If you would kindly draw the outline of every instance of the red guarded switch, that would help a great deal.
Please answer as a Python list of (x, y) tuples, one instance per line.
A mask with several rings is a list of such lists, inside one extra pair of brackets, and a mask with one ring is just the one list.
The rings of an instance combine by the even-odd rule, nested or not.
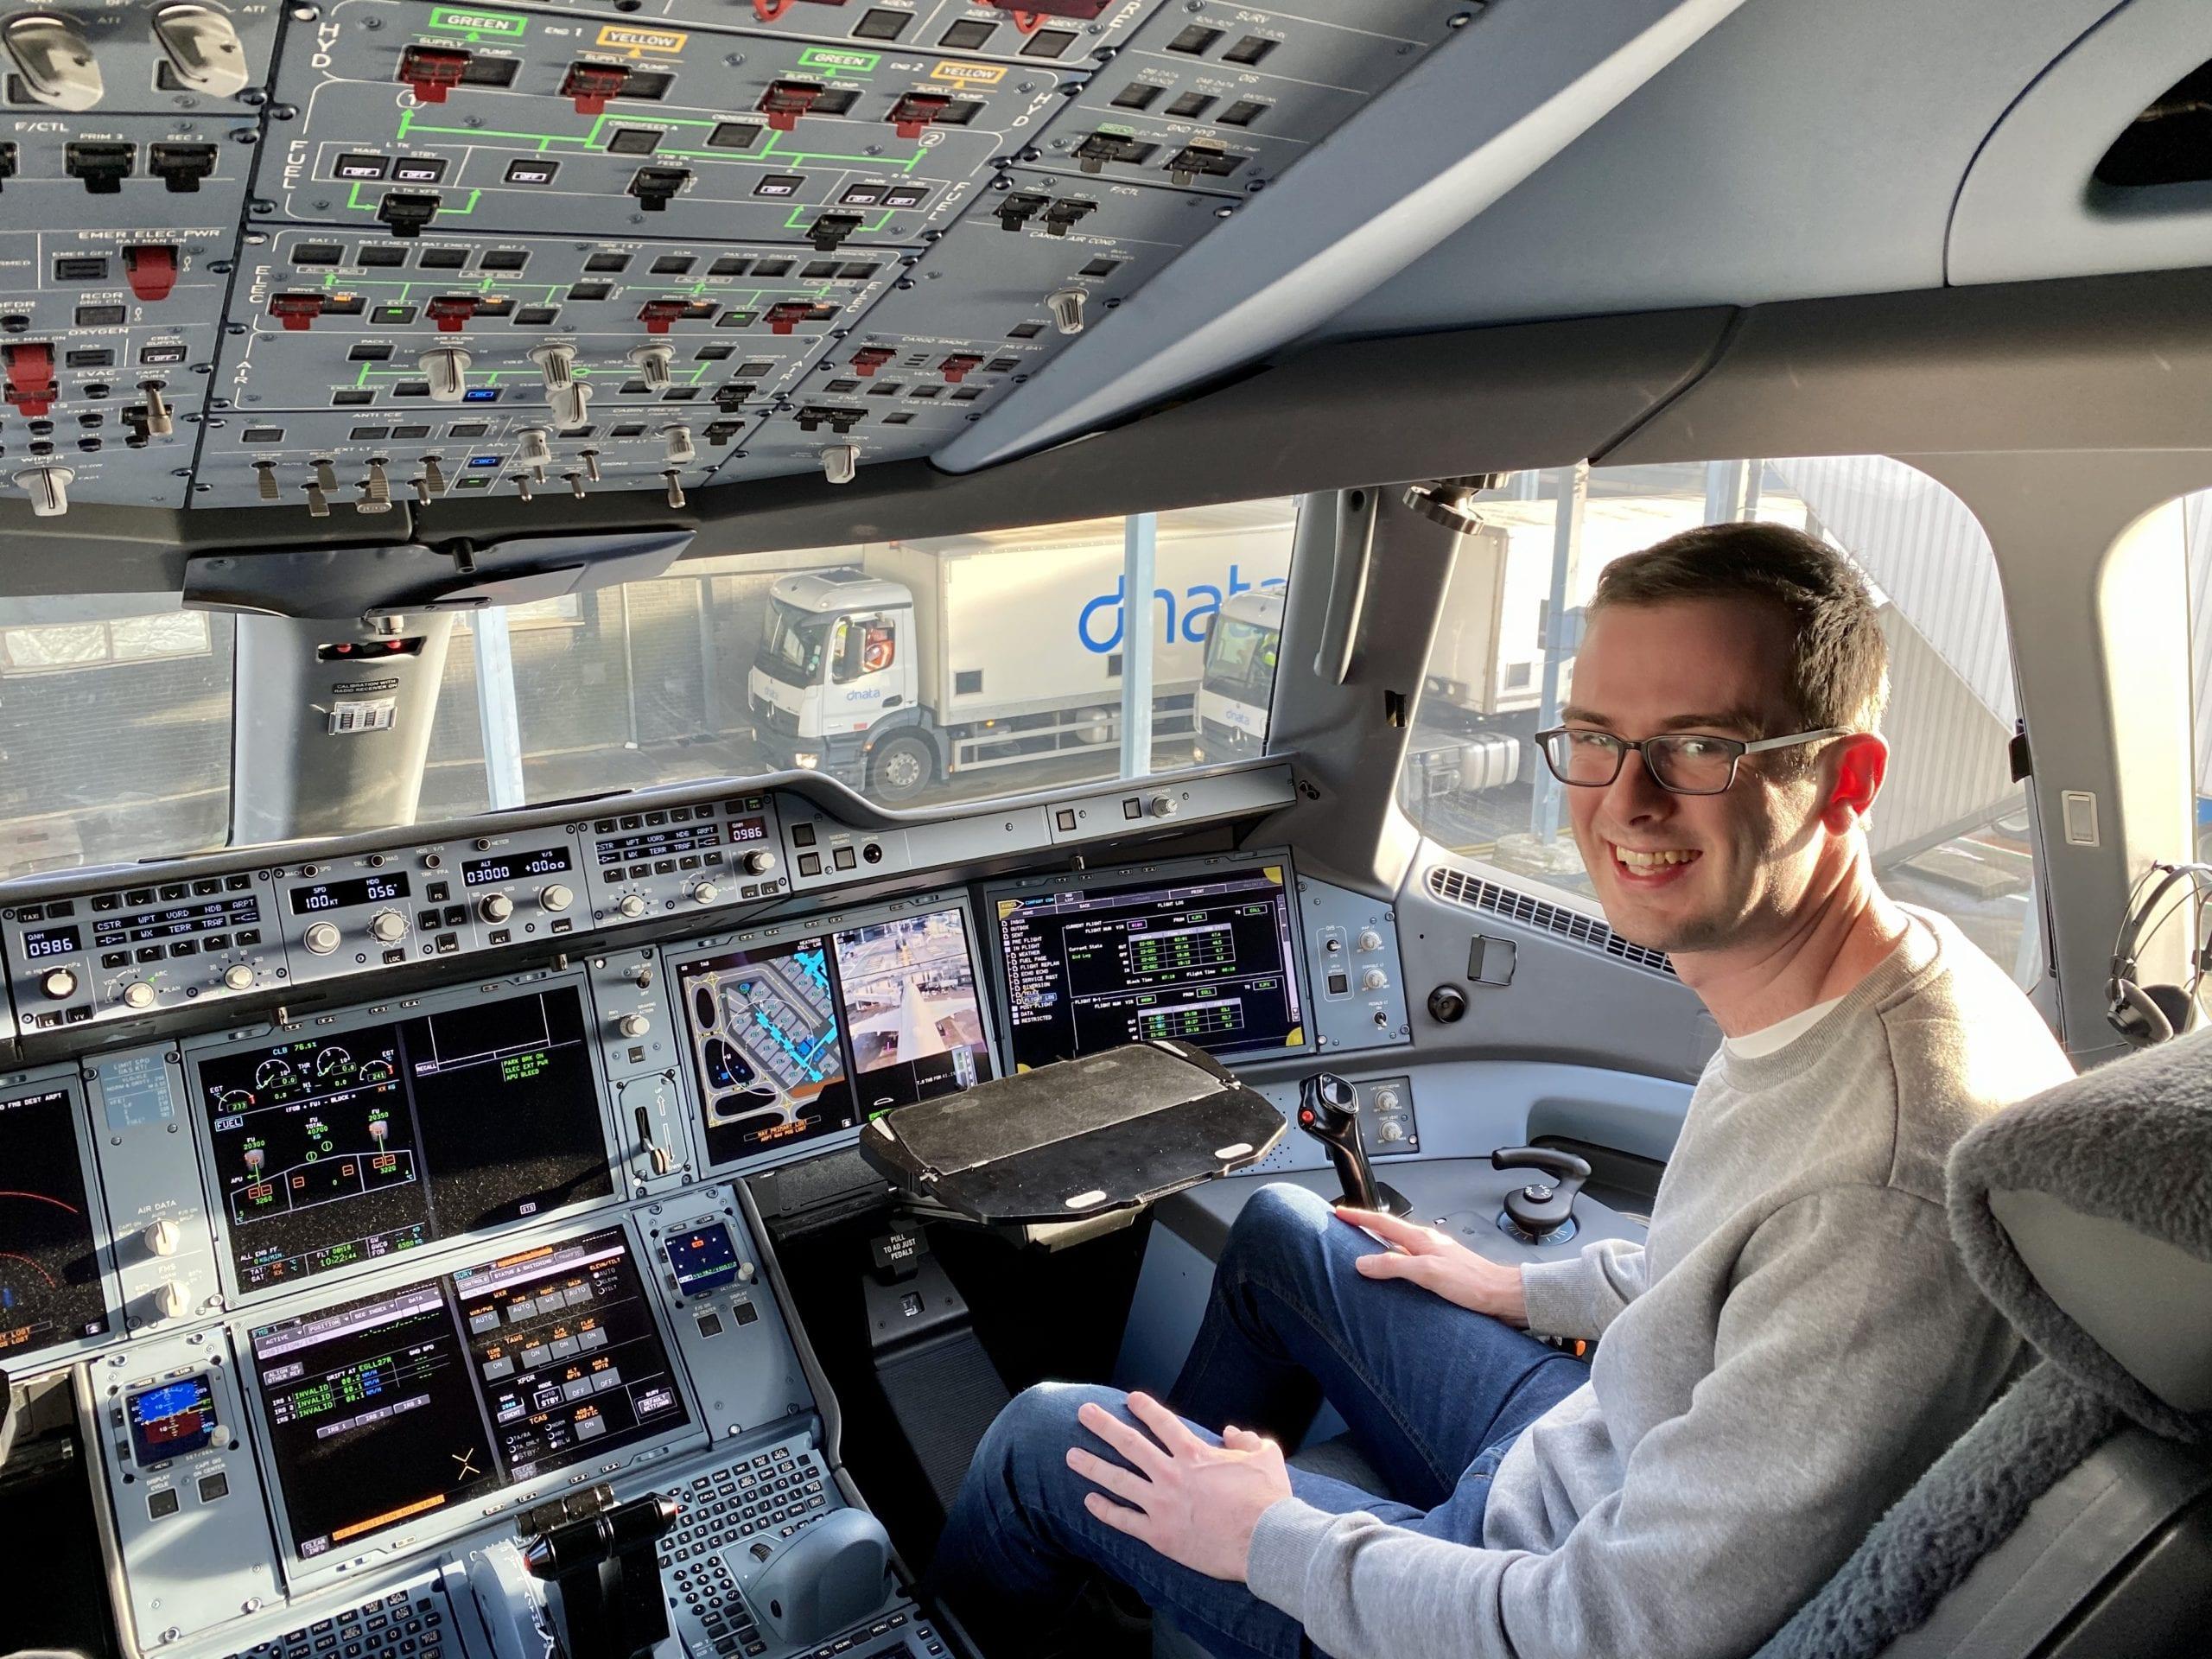
[(871, 378), (881, 368), (895, 359), (896, 349), (882, 346), (869, 346), (855, 353), (849, 360), (849, 365), (855, 374), (862, 378)]
[(454, 334), (461, 332), (478, 310), (480, 301), (474, 296), (440, 296), (429, 300), (425, 308), (428, 315), (436, 325), (440, 333)]
[(29, 418), (46, 416), (59, 394), (54, 374), (54, 349), (50, 343), (26, 343), (5, 346), (5, 399)]
[(793, 131), (799, 118), (810, 111), (827, 89), (819, 84), (785, 79), (773, 80), (757, 105), (758, 111), (766, 116), (769, 127), (783, 133)]
[(984, 358), (978, 354), (969, 353), (955, 353), (946, 357), (938, 366), (939, 372), (946, 382), (956, 385), (962, 383), (970, 372), (981, 366)]
[(1053, 16), (1086, 22), (1096, 20), (1112, 0), (982, 0), (982, 3), (1013, 13), (1018, 26), (1027, 32), (1033, 32), (1042, 17)]
[[(780, 21), (791, 9), (798, 0), (752, 0), (752, 5), (757, 19), (763, 23), (772, 23)], [(810, 0), (810, 3), (840, 7), (848, 3), (848, 0)]]
[(687, 302), (681, 300), (662, 299), (647, 302), (639, 310), (639, 320), (645, 324), (647, 333), (651, 334), (664, 334), (670, 332), (673, 321), (684, 315), (687, 309)]
[(451, 48), (410, 45), (402, 54), (397, 79), (409, 86), (420, 104), (443, 104), (449, 89), (461, 81), (473, 60), (471, 53)]
[(909, 92), (897, 99), (886, 118), (893, 124), (898, 136), (903, 139), (914, 140), (949, 107), (951, 101), (949, 94), (922, 92)]
[(126, 278), (135, 297), (143, 303), (157, 303), (168, 298), (177, 280), (177, 248), (173, 245), (131, 245), (124, 249), (123, 260)]
[(780, 302), (770, 306), (764, 315), (772, 333), (778, 335), (791, 335), (799, 323), (808, 321), (813, 311), (813, 306), (808, 302)]
[(270, 302), (270, 313), (280, 321), (284, 329), (296, 332), (309, 330), (313, 321), (325, 309), (325, 296), (316, 293), (285, 293), (273, 296)]
[(622, 65), (572, 62), (559, 88), (559, 94), (570, 99), (577, 113), (594, 116), (603, 112), (609, 99), (621, 95), (629, 79), (629, 69)]

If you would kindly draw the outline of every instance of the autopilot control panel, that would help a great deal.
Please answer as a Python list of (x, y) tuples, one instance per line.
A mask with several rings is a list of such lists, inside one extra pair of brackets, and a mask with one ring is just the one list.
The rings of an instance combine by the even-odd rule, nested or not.
[[(604, 1482), (622, 1499), (660, 1491), (686, 1506), (664, 1548), (679, 1634), (696, 1654), (933, 1654), (943, 1635), (895, 1580), (855, 1626), (808, 1632), (748, 1599), (746, 1588), (826, 1516), (858, 1502), (835, 1458), (835, 1421), (750, 1194), (754, 1177), (851, 1146), (871, 1117), (1069, 1056), (1155, 1036), (1178, 1036), (1250, 1069), (1388, 1052), (1409, 1040), (1389, 905), (1302, 873), (1284, 849), (1201, 852), (964, 881), (957, 822), (890, 832), (833, 823), (816, 801), (693, 788), (575, 816), (518, 814), (297, 851), (283, 861), (186, 861), (158, 875), (95, 871), (11, 887), (0, 918), (11, 991), (27, 1018), (0, 1092), (0, 1360), (17, 1377), (69, 1368), (98, 1459), (118, 1627), (138, 1652), (201, 1656), (383, 1650), (520, 1656), (537, 1613), (515, 1545), (518, 1517), (548, 1497)], [(855, 848), (848, 881), (790, 889), (796, 824), (810, 845)], [(1250, 817), (1256, 772), (1222, 779), (1224, 817)], [(858, 849), (898, 835), (896, 856), (868, 860)]]

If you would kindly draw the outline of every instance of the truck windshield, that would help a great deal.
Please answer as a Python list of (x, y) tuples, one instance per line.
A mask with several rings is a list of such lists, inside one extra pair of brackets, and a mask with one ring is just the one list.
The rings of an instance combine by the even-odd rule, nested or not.
[(1204, 689), (1266, 709), (1271, 698), (1280, 637), (1279, 627), (1232, 618), (1223, 618), (1217, 621), (1207, 647), (1203, 680)]
[(832, 625), (831, 619), (800, 611), (786, 603), (769, 601), (760, 663), (789, 683), (804, 686), (820, 683), (825, 646)]

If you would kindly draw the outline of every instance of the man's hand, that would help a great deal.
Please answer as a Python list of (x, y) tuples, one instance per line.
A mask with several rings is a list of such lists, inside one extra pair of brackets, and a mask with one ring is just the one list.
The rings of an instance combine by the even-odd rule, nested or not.
[(1342, 1219), (1365, 1230), (1393, 1248), (1389, 1253), (1361, 1256), (1354, 1264), (1361, 1275), (1372, 1279), (1402, 1279), (1416, 1284), (1460, 1306), (1492, 1316), (1516, 1328), (1525, 1328), (1529, 1320), (1520, 1268), (1491, 1262), (1440, 1231), (1384, 1213), (1338, 1206), (1335, 1213)]
[(1128, 1410), (1157, 1437), (1157, 1442), (1094, 1403), (1084, 1405), (1077, 1421), (1128, 1459), (1135, 1471), (1080, 1448), (1071, 1448), (1066, 1459), (1071, 1469), (1105, 1491), (1085, 1497), (1088, 1512), (1105, 1523), (1142, 1541), (1175, 1562), (1219, 1580), (1244, 1583), (1251, 1537), (1262, 1512), (1292, 1491), (1281, 1451), (1274, 1442), (1246, 1430), (1228, 1426), (1219, 1448), (1198, 1436), (1172, 1411), (1140, 1392), (1128, 1396)]

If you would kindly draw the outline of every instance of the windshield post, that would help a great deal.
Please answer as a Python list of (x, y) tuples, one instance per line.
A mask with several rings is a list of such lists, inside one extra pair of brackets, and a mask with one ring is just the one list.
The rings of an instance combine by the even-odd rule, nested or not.
[(1153, 664), (1152, 600), (1154, 586), (1157, 520), (1154, 513), (1129, 514), (1124, 523), (1123, 626), (1121, 774), (1125, 779), (1146, 776), (1152, 769)]

